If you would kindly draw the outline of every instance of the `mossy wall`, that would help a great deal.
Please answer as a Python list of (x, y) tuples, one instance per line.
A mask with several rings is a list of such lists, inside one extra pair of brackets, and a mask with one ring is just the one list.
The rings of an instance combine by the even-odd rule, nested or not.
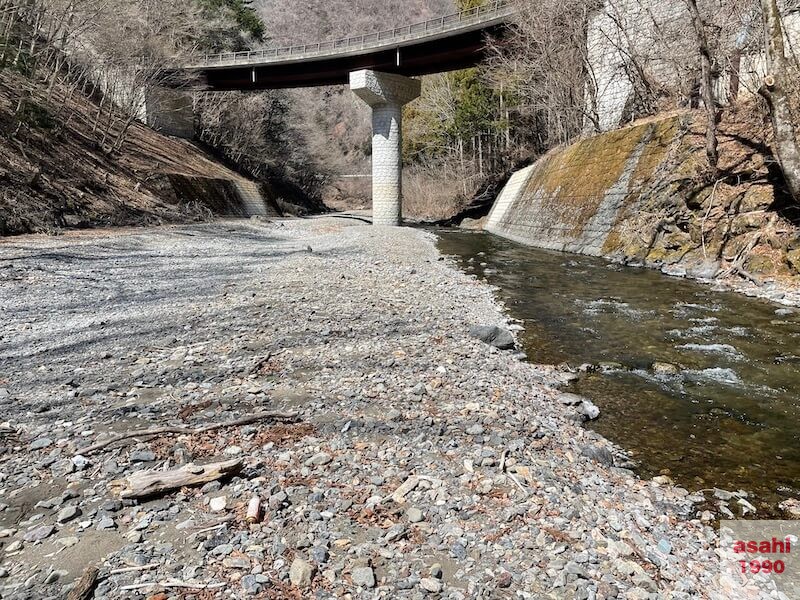
[(779, 182), (768, 165), (774, 162), (764, 155), (766, 145), (751, 131), (742, 131), (742, 115), (731, 115), (722, 123), (720, 175), (715, 179), (709, 177), (703, 146), (702, 120), (696, 113), (684, 112), (591, 137), (551, 151), (529, 168), (519, 191), (500, 196), (484, 227), (490, 232), (537, 247), (615, 258), (627, 262), (660, 268), (669, 273), (708, 277), (737, 273), (765, 277), (794, 277), (800, 275), (800, 262), (793, 249), (800, 238), (797, 226), (780, 195)]

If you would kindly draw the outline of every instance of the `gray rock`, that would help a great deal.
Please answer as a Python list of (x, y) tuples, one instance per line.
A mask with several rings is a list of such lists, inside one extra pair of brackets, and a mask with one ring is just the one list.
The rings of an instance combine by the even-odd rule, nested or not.
[(594, 404), (588, 400), (583, 400), (577, 409), (578, 413), (583, 416), (587, 420), (594, 420), (598, 418), (600, 414), (600, 409)]
[(462, 544), (458, 543), (454, 543), (450, 549), (450, 553), (454, 558), (459, 559), (465, 559), (467, 555), (466, 549)]
[(58, 512), (57, 518), (57, 522), (63, 524), (68, 522), (83, 514), (82, 513), (81, 509), (74, 505), (70, 505), (65, 507)]
[(331, 456), (324, 452), (320, 452), (311, 457), (305, 462), (306, 466), (323, 466), (329, 464), (333, 460)]
[(407, 531), (405, 526), (402, 523), (391, 526), (383, 538), (388, 542), (392, 542), (398, 540), (402, 538), (406, 535)]
[(483, 434), (485, 430), (483, 426), (479, 424), (473, 424), (465, 430), (468, 435), (479, 435)]
[(262, 590), (263, 586), (257, 580), (255, 575), (245, 575), (240, 579), (240, 584), (245, 593), (249, 595), (254, 595), (259, 594)]
[(376, 582), (373, 569), (370, 567), (357, 567), (352, 569), (351, 577), (354, 585), (366, 588), (375, 588)]
[(55, 527), (51, 525), (43, 525), (25, 533), (22, 539), (27, 542), (32, 542), (44, 540), (54, 533)]
[(424, 516), (423, 512), (419, 509), (414, 507), (410, 507), (406, 512), (406, 515), (410, 523), (416, 523), (420, 522), (424, 520)]
[(53, 441), (51, 438), (46, 437), (42, 437), (37, 439), (30, 444), (30, 450), (38, 450), (43, 449), (52, 445)]
[(312, 559), (319, 564), (323, 564), (328, 562), (329, 558), (329, 553), (328, 549), (322, 546), (316, 546), (311, 549), (310, 554)]
[(129, 457), (130, 462), (134, 463), (141, 462), (153, 462), (156, 460), (156, 456), (154, 452), (147, 450), (138, 450), (131, 453)]
[(502, 350), (508, 350), (515, 348), (515, 340), (511, 332), (506, 329), (495, 326), (472, 326), (469, 331), (471, 336), (480, 340), (485, 343)]
[(290, 580), (293, 585), (297, 587), (304, 588), (310, 586), (315, 570), (314, 566), (302, 558), (296, 557), (292, 563), (289, 574)]
[(116, 524), (114, 519), (108, 516), (102, 516), (97, 523), (96, 528), (99, 531), (111, 529), (116, 529)]
[(588, 444), (583, 446), (580, 453), (594, 461), (606, 466), (614, 466), (614, 459), (613, 455), (607, 447), (594, 444)]

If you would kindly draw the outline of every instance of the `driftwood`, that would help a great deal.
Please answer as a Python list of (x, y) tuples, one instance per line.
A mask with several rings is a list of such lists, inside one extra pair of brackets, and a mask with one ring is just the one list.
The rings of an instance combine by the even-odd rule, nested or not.
[(67, 600), (84, 600), (90, 597), (97, 581), (99, 571), (98, 567), (92, 565), (86, 568), (81, 577), (76, 583), (67, 596)]
[(243, 461), (239, 459), (225, 461), (203, 465), (188, 464), (176, 469), (165, 471), (158, 471), (148, 470), (136, 472), (124, 479), (112, 482), (112, 487), (122, 487), (118, 494), (121, 499), (135, 499), (153, 496), (186, 486), (193, 486), (210, 482), (238, 472), (243, 467)]
[(138, 437), (172, 434), (194, 435), (225, 428), (245, 425), (264, 420), (295, 421), (299, 414), (295, 412), (261, 412), (227, 422), (213, 424), (197, 428), (193, 428), (174, 426), (159, 427), (134, 431), (113, 436), (106, 440), (78, 450), (76, 454), (85, 455), (96, 451), (123, 440), (131, 438)]

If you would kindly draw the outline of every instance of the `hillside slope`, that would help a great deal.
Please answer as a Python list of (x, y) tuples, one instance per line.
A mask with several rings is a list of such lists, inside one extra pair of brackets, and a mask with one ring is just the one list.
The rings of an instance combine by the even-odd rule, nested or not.
[[(104, 226), (142, 225), (207, 219), (214, 215), (278, 215), (288, 206), (275, 190), (277, 189), (302, 211), (303, 198), (293, 197), (278, 186), (248, 180), (220, 163), (194, 144), (162, 135), (139, 123), (134, 123), (120, 151), (110, 155), (101, 149), (102, 132), (93, 128), (96, 104), (79, 94), (47, 100), (45, 88), (9, 70), (0, 71), (0, 235), (57, 231), (62, 228)], [(22, 110), (15, 113), (22, 97)]]

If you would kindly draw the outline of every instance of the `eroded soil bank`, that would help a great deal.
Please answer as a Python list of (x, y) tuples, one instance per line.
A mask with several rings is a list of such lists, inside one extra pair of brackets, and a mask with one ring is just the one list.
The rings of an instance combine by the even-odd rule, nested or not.
[[(242, 598), (332, 597), (451, 598), (702, 598), (711, 593), (715, 532), (697, 519), (696, 499), (683, 489), (636, 478), (614, 446), (583, 427), (556, 387), (562, 380), (556, 369), (528, 364), (468, 336), (470, 325), (504, 323), (489, 288), (438, 257), (432, 235), (417, 230), (373, 228), (356, 219), (328, 218), (271, 223), (235, 222), (133, 231), (91, 232), (57, 238), (22, 237), (0, 243), (0, 302), (4, 320), (0, 343), (0, 400), (4, 416), (0, 478), (0, 592), (4, 598), (58, 598), (88, 564), (102, 569), (94, 598), (142, 598), (166, 588), (168, 598), (208, 585), (199, 597)], [(139, 470), (238, 457), (245, 463), (238, 476), (200, 488), (183, 488), (145, 502), (117, 500), (114, 482)], [(75, 451), (110, 434), (155, 425), (203, 426), (265, 410), (297, 411), (298, 421), (232, 427), (201, 435), (142, 437), (82, 455)], [(245, 507), (252, 497), (261, 497), (265, 515), (255, 524), (245, 522)]]

